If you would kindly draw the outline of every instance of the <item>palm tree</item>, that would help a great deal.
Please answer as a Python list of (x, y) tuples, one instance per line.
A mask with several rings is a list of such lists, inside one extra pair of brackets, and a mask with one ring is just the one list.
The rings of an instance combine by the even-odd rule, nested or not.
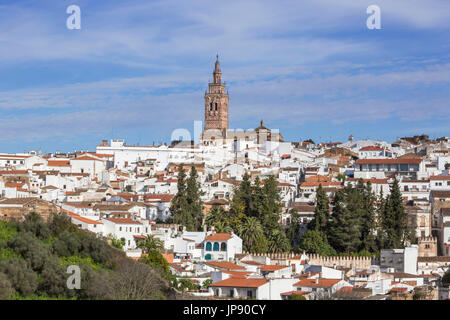
[(283, 232), (278, 230), (274, 230), (270, 235), (268, 239), (269, 241), (269, 251), (273, 253), (277, 253), (286, 252), (290, 251), (291, 248), (289, 242), (287, 238)]
[(261, 224), (256, 217), (247, 217), (243, 222), (239, 228), (238, 232), (244, 244), (248, 250), (260, 239), (264, 236), (263, 229)]
[(219, 221), (215, 223), (214, 224), (214, 228), (217, 233), (231, 233), (232, 230), (229, 224), (228, 224), (224, 221)]
[(142, 249), (147, 253), (151, 251), (151, 250), (155, 250), (161, 253), (164, 249), (164, 245), (162, 241), (156, 238), (152, 235), (148, 235), (145, 239), (142, 239), (138, 242), (137, 247)]

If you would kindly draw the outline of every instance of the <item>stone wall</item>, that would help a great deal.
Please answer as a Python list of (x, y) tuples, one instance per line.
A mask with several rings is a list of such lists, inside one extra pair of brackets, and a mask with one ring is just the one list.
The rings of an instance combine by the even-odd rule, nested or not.
[[(316, 254), (305, 254), (308, 256), (310, 265), (320, 265), (328, 267), (332, 267), (336, 266), (348, 268), (357, 268), (366, 269), (372, 265), (379, 264), (379, 259), (372, 257), (363, 257), (343, 256), (339, 256), (327, 257)], [(252, 254), (245, 252), (243, 253), (256, 257), (260, 256), (264, 256), (268, 257), (272, 260), (272, 264), (285, 265), (287, 260), (299, 255), (294, 253), (276, 253), (256, 254)]]

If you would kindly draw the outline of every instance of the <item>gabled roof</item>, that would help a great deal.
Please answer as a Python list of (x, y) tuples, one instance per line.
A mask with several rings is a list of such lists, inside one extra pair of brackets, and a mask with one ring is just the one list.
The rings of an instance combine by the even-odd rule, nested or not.
[(316, 279), (304, 279), (294, 284), (295, 287), (331, 287), (343, 280), (339, 279), (318, 279), (316, 284)]
[(48, 166), (59, 167), (64, 167), (71, 166), (69, 160), (48, 160)]
[(205, 241), (226, 241), (232, 238), (231, 234), (227, 233), (215, 233), (210, 235), (205, 238)]
[(105, 220), (107, 220), (116, 224), (127, 224), (142, 225), (142, 223), (137, 221), (131, 220), (133, 219), (123, 218), (105, 218)]
[(290, 266), (274, 265), (264, 265), (259, 269), (262, 271), (273, 272), (281, 269), (290, 268)]
[(267, 279), (258, 279), (252, 278), (248, 279), (232, 277), (212, 284), (209, 286), (216, 287), (229, 287), (250, 288), (257, 288), (269, 282), (268, 281)]
[(237, 270), (245, 270), (245, 267), (229, 262), (223, 261), (207, 261), (209, 262), (205, 262), (205, 264), (210, 266), (216, 268), (227, 270), (232, 270), (230, 271)]
[(358, 150), (361, 151), (381, 151), (384, 149), (378, 146), (365, 146), (367, 147), (363, 147)]
[(450, 181), (450, 175), (439, 175), (441, 176), (437, 175), (439, 176), (430, 176), (430, 180), (445, 180)]

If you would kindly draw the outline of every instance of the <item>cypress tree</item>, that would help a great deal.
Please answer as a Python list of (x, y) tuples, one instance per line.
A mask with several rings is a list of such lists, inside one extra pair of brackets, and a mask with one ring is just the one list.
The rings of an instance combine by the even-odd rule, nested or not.
[(314, 212), (314, 217), (308, 225), (308, 229), (313, 230), (319, 231), (326, 232), (329, 216), (329, 204), (327, 196), (320, 183), (316, 191), (316, 206)]
[(263, 194), (264, 198), (264, 214), (262, 218), (262, 223), (268, 237), (275, 229), (281, 230), (281, 226), (279, 223), (281, 208), (281, 201), (275, 177), (272, 175), (264, 180)]
[(390, 194), (386, 200), (383, 210), (381, 219), (382, 221), (382, 230), (385, 237), (384, 240), (384, 248), (403, 248), (410, 236), (407, 226), (407, 214), (404, 209), (403, 201), (397, 179), (395, 179), (393, 184), (390, 189)]
[(374, 204), (376, 199), (372, 191), (371, 183), (369, 181), (362, 190), (362, 194), (361, 195), (362, 199), (363, 211), (363, 215), (361, 221), (361, 250), (372, 252), (376, 251), (375, 234), (376, 227), (375, 214), (375, 209)]
[(170, 210), (173, 216), (173, 220), (175, 224), (181, 224), (187, 228), (191, 228), (187, 224), (189, 223), (189, 219), (186, 215), (187, 202), (186, 189), (186, 175), (182, 164), (179, 164), (178, 170), (177, 193), (172, 200)]
[(361, 234), (358, 215), (361, 213), (357, 209), (358, 202), (357, 193), (350, 184), (343, 189), (337, 191), (335, 196), (332, 217), (329, 230), (329, 240), (331, 244), (337, 251), (349, 254), (352, 252), (357, 252), (360, 247), (361, 241)]
[(187, 181), (186, 194), (187, 206), (188, 206), (187, 210), (191, 218), (193, 224), (192, 229), (196, 231), (200, 231), (202, 226), (204, 217), (203, 212), (203, 206), (201, 198), (202, 193), (200, 185), (197, 180), (198, 176), (195, 166), (192, 166), (189, 177)]

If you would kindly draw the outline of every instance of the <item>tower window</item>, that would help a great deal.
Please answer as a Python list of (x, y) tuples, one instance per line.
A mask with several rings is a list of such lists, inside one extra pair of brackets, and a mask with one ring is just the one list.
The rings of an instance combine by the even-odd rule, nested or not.
[(210, 106), (210, 111), (214, 110), (213, 109), (213, 104), (211, 101)]
[(219, 104), (215, 103), (215, 111), (219, 110), (218, 109), (218, 105)]

